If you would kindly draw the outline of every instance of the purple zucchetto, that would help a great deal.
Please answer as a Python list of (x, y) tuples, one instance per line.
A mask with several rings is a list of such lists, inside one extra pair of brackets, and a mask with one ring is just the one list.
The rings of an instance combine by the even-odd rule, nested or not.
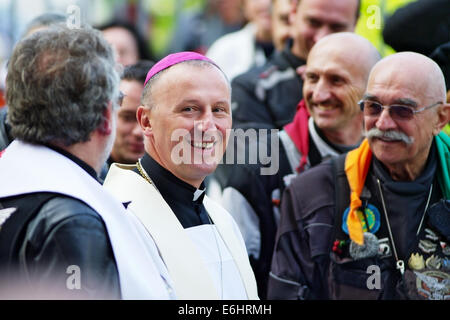
[(169, 55), (162, 59), (153, 66), (149, 71), (146, 78), (144, 85), (145, 86), (152, 77), (159, 72), (172, 66), (179, 63), (190, 60), (198, 60), (207, 61), (211, 63), (216, 66), (218, 66), (214, 62), (205, 56), (195, 52), (191, 52), (185, 51), (187, 52), (180, 52)]

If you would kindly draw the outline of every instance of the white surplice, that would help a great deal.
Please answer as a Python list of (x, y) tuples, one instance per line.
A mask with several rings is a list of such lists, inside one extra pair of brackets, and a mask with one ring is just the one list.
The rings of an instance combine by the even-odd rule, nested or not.
[(0, 160), (0, 198), (37, 192), (51, 192), (69, 196), (81, 200), (97, 212), (102, 218), (105, 223), (117, 265), (122, 296), (123, 299), (171, 299), (175, 298), (172, 287), (173, 285), (167, 270), (159, 255), (158, 251), (153, 240), (137, 219), (126, 211), (122, 204), (109, 193), (83, 169), (71, 160), (55, 151), (44, 146), (36, 146), (15, 140), (6, 150)]
[(237, 226), (230, 214), (219, 205), (206, 196), (203, 201), (206, 210), (214, 223), (213, 225), (202, 225), (185, 229), (157, 189), (138, 174), (132, 171), (137, 166), (113, 164), (105, 180), (104, 186), (123, 203), (130, 202), (128, 208), (142, 223), (155, 241), (159, 251), (169, 271), (177, 298), (190, 300), (205, 299), (258, 299), (256, 281), (250, 265), (244, 242)]

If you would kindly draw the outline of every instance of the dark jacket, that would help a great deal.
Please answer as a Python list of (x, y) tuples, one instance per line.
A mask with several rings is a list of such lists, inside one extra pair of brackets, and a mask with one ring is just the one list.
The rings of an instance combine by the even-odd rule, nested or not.
[(12, 141), (12, 138), (10, 134), (10, 126), (8, 125), (6, 120), (8, 107), (4, 107), (0, 109), (0, 151), (5, 149)]
[(395, 11), (393, 15), (387, 19), (383, 31), (384, 41), (397, 51), (414, 51), (428, 56), (440, 45), (450, 40), (450, 1), (446, 0), (419, 0), (411, 3)]
[[(427, 239), (427, 231), (436, 230), (429, 220), (429, 211), (425, 211), (429, 190), (433, 191), (430, 197), (430, 210), (439, 200), (442, 195), (434, 174), (436, 166), (436, 157), (429, 161), (426, 172), (413, 183), (393, 182), (378, 164), (372, 163), (365, 185), (368, 191), (368, 203), (379, 209), (380, 228), (375, 233), (384, 249), (387, 245), (388, 250), (366, 258), (356, 259), (349, 256), (349, 240), (342, 228), (343, 213), (349, 204), (349, 189), (344, 170), (345, 156), (339, 156), (340, 161), (328, 161), (308, 170), (293, 180), (283, 195), (280, 226), (277, 235), (268, 288), (268, 299), (390, 299), (423, 298), (417, 294), (418, 290), (415, 274), (408, 268), (408, 261), (412, 253), (419, 253), (426, 259), (433, 254), (445, 258), (439, 244), (444, 238), (438, 236), (428, 244), (436, 249), (433, 253), (424, 253), (418, 248), (419, 242)], [(406, 263), (406, 271), (403, 278), (395, 266), (395, 261), (377, 185), (377, 179), (381, 179), (384, 196), (399, 258)], [(378, 266), (380, 271), (380, 286), (376, 288), (369, 288), (369, 266)], [(333, 247), (337, 240), (341, 242), (339, 250)], [(339, 169), (335, 170), (335, 164), (339, 162)], [(429, 186), (430, 180), (433, 185), (433, 190)], [(415, 235), (419, 228), (419, 236)]]
[[(257, 164), (240, 164), (235, 157), (233, 164), (220, 164), (214, 174), (220, 184), (223, 191), (223, 204), (235, 218), (244, 236), (251, 264), (257, 281), (259, 297), (264, 300), (267, 296), (267, 285), (277, 229), (279, 221), (279, 213), (281, 197), (289, 181), (297, 172), (288, 159), (288, 154), (294, 152), (287, 150), (297, 149), (292, 141), (283, 143), (277, 133), (271, 133), (276, 135), (279, 147), (275, 150), (276, 145), (272, 145), (272, 136), (268, 137), (265, 145), (267, 153), (271, 160), (269, 164), (263, 157)], [(325, 138), (321, 137), (321, 151), (316, 145), (314, 138), (309, 138), (308, 168), (319, 164), (324, 158), (328, 158), (332, 148), (335, 152), (342, 152), (333, 148)], [(262, 141), (250, 139), (245, 151), (235, 147), (233, 155), (248, 154), (252, 149), (255, 154), (261, 154)], [(278, 170), (269, 175), (262, 174), (262, 169), (273, 168), (276, 166)], [(315, 128), (316, 135), (322, 136), (318, 128)], [(233, 145), (244, 145), (241, 141)], [(327, 144), (328, 150), (324, 148), (322, 144)], [(237, 202), (241, 206), (236, 206)]]
[[(245, 226), (238, 224), (240, 228), (256, 228), (260, 236), (260, 246), (257, 254), (254, 254), (247, 248), (251, 265), (254, 272), (258, 287), (258, 295), (261, 299), (265, 299), (267, 294), (267, 284), (275, 239), (278, 220), (274, 212), (273, 194), (275, 189), (280, 188), (284, 189), (283, 177), (292, 172), (283, 146), (280, 142), (279, 161), (279, 169), (277, 174), (269, 175), (261, 175), (261, 169), (266, 166), (260, 163), (254, 164), (220, 164), (214, 174), (221, 186), (222, 190), (228, 188), (233, 189), (243, 196), (254, 211), (257, 216), (258, 224), (254, 226), (247, 223)], [(239, 215), (252, 215), (253, 213), (246, 212), (245, 207), (239, 210)], [(278, 195), (283, 191), (279, 190)], [(276, 158), (273, 154), (271, 158)], [(230, 211), (231, 214), (236, 213)]]
[(449, 91), (450, 89), (450, 38), (449, 41), (442, 45), (441, 45), (435, 50), (433, 52), (430, 56), (430, 58), (434, 60), (440, 67), (443, 73), (445, 79), (447, 91)]
[[(3, 245), (0, 252), (1, 266), (3, 270), (0, 288), (7, 288), (12, 285), (15, 290), (0, 290), (0, 296), (11, 297), (11, 291), (13, 296), (22, 297), (60, 299), (117, 299), (121, 298), (118, 272), (111, 245), (104, 222), (94, 210), (79, 200), (58, 194), (50, 194), (52, 197), (41, 206), (37, 213), (29, 222), (25, 224), (24, 231), (14, 243), (16, 248), (8, 252)], [(31, 207), (41, 205), (36, 199), (36, 193), (9, 198), (0, 199), (0, 203), (5, 208), (15, 207), (19, 209), (14, 214), (16, 219), (22, 219), (25, 213), (21, 210), (25, 203), (30, 207), (30, 201), (35, 203)], [(5, 241), (6, 230), (12, 227), (13, 220), (10, 216), (2, 226), (0, 230), (0, 241)], [(80, 289), (78, 289), (76, 280), (72, 277), (75, 273), (73, 266), (79, 270)]]
[(296, 106), (302, 98), (302, 88), (303, 82), (300, 76), (296, 72), (296, 68), (306, 63), (293, 55), (287, 46), (283, 51), (274, 53), (269, 61), (263, 67), (255, 68), (233, 79), (232, 88), (233, 127), (240, 127), (243, 123), (248, 127), (256, 128), (257, 127), (276, 128), (280, 129), (292, 120), (296, 112)]

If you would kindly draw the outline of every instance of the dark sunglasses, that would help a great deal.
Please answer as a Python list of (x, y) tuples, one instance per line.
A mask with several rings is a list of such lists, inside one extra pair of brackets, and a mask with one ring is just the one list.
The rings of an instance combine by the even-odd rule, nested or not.
[(379, 116), (384, 109), (388, 109), (390, 117), (395, 120), (411, 120), (414, 116), (416, 114), (436, 106), (442, 104), (442, 102), (438, 102), (433, 104), (429, 106), (424, 107), (417, 110), (411, 107), (402, 105), (396, 105), (384, 106), (380, 103), (369, 100), (361, 100), (358, 104), (366, 116)]

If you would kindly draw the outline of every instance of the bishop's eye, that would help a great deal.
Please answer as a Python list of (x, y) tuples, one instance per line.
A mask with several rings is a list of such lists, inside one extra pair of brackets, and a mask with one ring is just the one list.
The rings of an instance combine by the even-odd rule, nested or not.
[(194, 110), (195, 109), (191, 106), (187, 106), (189, 107), (185, 107), (181, 110), (184, 112), (193, 112)]

